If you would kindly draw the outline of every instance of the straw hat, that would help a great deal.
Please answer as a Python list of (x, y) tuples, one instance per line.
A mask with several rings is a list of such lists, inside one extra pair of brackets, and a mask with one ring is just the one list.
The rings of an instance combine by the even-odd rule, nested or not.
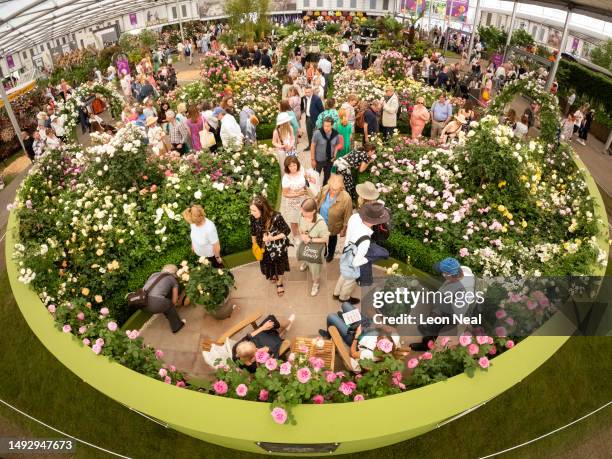
[(158, 119), (158, 117), (153, 116), (149, 116), (146, 120), (146, 126), (149, 127), (156, 123)]
[(366, 200), (373, 201), (379, 198), (380, 193), (372, 182), (367, 181), (356, 186), (356, 191), (359, 197), (361, 197)]

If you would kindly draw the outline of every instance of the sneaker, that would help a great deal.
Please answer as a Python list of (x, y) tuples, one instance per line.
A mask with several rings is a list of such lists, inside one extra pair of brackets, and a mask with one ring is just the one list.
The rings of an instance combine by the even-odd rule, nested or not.
[(318, 332), (321, 337), (325, 339), (330, 339), (331, 337), (331, 336), (328, 331), (320, 328)]
[(314, 297), (315, 296), (318, 294), (319, 290), (319, 284), (313, 284), (310, 295)]
[(308, 268), (307, 262), (306, 264), (305, 262), (300, 265), (299, 270), (302, 272), (306, 271)]
[(334, 294), (333, 297), (334, 300), (339, 301), (339, 296)]
[(352, 297), (348, 297), (350, 298), (346, 300), (343, 300), (339, 298), (338, 299), (341, 303), (345, 303), (346, 302), (352, 304), (350, 305), (355, 305), (361, 302), (360, 301), (360, 300), (356, 298)]

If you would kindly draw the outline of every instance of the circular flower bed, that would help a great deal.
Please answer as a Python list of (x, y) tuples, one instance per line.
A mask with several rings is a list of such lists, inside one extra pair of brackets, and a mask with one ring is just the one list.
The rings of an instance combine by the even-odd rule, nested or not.
[(122, 97), (116, 90), (115, 86), (111, 83), (104, 85), (98, 83), (84, 84), (80, 86), (73, 92), (71, 97), (63, 104), (60, 103), (60, 115), (65, 117), (65, 129), (73, 139), (76, 135), (76, 127), (79, 122), (79, 108), (85, 107), (85, 102), (88, 96), (92, 94), (99, 94), (103, 96), (109, 106), (111, 115), (115, 118), (119, 117), (123, 108), (124, 102)]
[(255, 112), (261, 123), (275, 123), (278, 110), (278, 102), (280, 99), (280, 90), (281, 82), (274, 71), (260, 67), (250, 67), (233, 72), (229, 84), (233, 94), (236, 107), (239, 111), (246, 106), (250, 107)]

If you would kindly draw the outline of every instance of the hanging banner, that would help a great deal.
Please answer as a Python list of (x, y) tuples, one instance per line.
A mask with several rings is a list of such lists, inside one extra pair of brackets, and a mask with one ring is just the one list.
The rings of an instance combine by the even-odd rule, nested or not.
[(133, 26), (137, 25), (138, 24), (137, 15), (136, 13), (130, 13), (129, 16), (130, 20), (130, 24)]
[(579, 38), (575, 37), (573, 37), (572, 47), (571, 48), (573, 53), (575, 53), (577, 51), (579, 44)]
[(467, 17), (467, 13), (469, 5), (469, 0), (447, 0), (446, 5), (446, 9), (445, 14), (448, 15), (450, 14), (451, 16), (460, 20), (461, 21), (465, 21)]
[(13, 56), (11, 55), (7, 55), (6, 58), (7, 65), (9, 69), (14, 68), (15, 64), (14, 63)]
[(402, 13), (405, 9), (405, 13), (411, 15), (420, 15), (423, 11), (427, 11), (429, 5), (429, 1), (423, 0), (402, 0)]

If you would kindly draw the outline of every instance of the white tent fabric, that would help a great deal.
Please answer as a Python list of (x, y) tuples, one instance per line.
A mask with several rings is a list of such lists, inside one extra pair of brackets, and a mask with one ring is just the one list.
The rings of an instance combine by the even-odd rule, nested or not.
[[(113, 19), (125, 14), (132, 13), (153, 7), (175, 3), (177, 0), (9, 0), (0, 3), (0, 56), (29, 48), (79, 30), (87, 26), (95, 25), (105, 20)], [(612, 17), (612, 0), (517, 0), (521, 3), (528, 3), (562, 9), (566, 9), (571, 4), (574, 13), (586, 15), (606, 20)]]

